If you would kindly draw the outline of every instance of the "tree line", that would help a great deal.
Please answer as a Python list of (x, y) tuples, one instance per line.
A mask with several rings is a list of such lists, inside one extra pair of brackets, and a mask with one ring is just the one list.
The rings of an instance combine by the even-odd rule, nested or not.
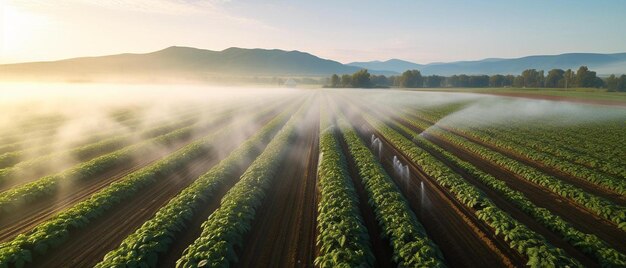
[(327, 86), (335, 88), (371, 88), (375, 87), (382, 88), (391, 87), (414, 88), (463, 87), (477, 88), (488, 87), (511, 87), (522, 88), (526, 87), (537, 88), (606, 88), (610, 91), (626, 91), (626, 75), (617, 76), (613, 75), (603, 78), (598, 77), (595, 72), (590, 70), (585, 66), (581, 66), (577, 71), (557, 69), (551, 69), (546, 75), (543, 70), (529, 69), (525, 70), (519, 75), (464, 75), (441, 76), (437, 75), (424, 76), (417, 70), (408, 70), (399, 75), (387, 76), (370, 74), (367, 69), (362, 69), (351, 75), (345, 74), (341, 76), (334, 74), (328, 79)]

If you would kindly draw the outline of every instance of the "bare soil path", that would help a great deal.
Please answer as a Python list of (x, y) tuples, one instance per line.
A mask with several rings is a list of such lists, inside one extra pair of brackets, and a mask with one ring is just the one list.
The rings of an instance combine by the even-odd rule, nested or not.
[(253, 228), (245, 240), (244, 248), (239, 252), (239, 262), (234, 265), (238, 267), (312, 267), (315, 256), (315, 245), (317, 201), (317, 164), (319, 152), (318, 146), (319, 138), (319, 111), (316, 104), (303, 121), (304, 127), (300, 128), (298, 137), (290, 149), (274, 182), (274, 187), (269, 190), (265, 199), (252, 224)]

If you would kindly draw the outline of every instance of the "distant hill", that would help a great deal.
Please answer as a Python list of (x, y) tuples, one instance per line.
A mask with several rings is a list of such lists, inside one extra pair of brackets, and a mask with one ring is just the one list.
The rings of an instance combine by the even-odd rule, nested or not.
[(520, 74), (523, 70), (533, 68), (547, 71), (553, 68), (575, 69), (584, 64), (601, 75), (626, 73), (626, 53), (608, 54), (576, 53), (548, 56), (531, 56), (513, 59), (504, 59), (492, 58), (476, 61), (464, 61), (445, 63), (432, 63), (423, 65), (397, 59), (385, 61), (359, 62), (344, 64), (331, 60), (321, 58), (305, 52), (280, 50), (231, 48), (220, 51), (215, 51), (186, 47), (173, 46), (156, 52), (141, 54), (123, 54), (95, 57), (87, 57), (45, 62), (36, 62), (0, 65), (0, 80), (54, 80), (84, 82), (107, 80), (176, 81), (181, 79), (215, 81), (238, 81), (239, 77), (327, 77), (333, 74), (350, 74), (366, 67), (371, 73), (388, 75), (397, 74), (409, 69), (417, 69), (426, 75), (436, 74), (449, 76), (455, 74)]
[[(87, 80), (124, 77), (144, 79), (156, 79), (166, 77), (199, 78), (217, 76), (328, 76), (334, 73), (341, 74), (351, 74), (362, 68), (342, 64), (338, 62), (317, 57), (308, 53), (293, 51), (258, 49), (228, 48), (222, 51), (215, 51), (186, 47), (178, 47), (174, 46), (159, 51), (143, 54), (124, 54), (95, 57), (88, 57), (46, 62), (38, 62), (0, 65), (0, 77), (31, 77), (38, 78), (63, 77), (67, 80)], [(372, 71), (373, 73), (390, 74), (391, 72), (384, 71), (380, 72)]]
[(526, 69), (535, 69), (547, 71), (554, 68), (567, 69), (576, 69), (582, 65), (586, 65), (592, 70), (598, 72), (598, 74), (626, 74), (626, 53), (607, 54), (589, 53), (567, 53), (569, 54), (551, 55), (529, 56), (520, 58), (508, 59), (491, 58), (477, 61), (464, 61), (445, 63), (433, 63), (422, 65), (400, 60), (391, 60), (383, 62), (378, 61), (349, 63), (348, 65), (359, 67), (390, 71), (401, 72), (410, 68), (420, 70), (422, 74), (429, 75), (435, 74), (447, 76), (457, 74), (519, 74)]

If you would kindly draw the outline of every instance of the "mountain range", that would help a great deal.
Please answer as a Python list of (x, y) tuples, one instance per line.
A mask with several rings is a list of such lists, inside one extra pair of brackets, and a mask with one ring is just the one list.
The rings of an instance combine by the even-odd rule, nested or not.
[[(215, 51), (186, 47), (173, 46), (156, 52), (141, 54), (122, 54), (105, 56), (76, 58), (56, 61), (21, 63), (0, 65), (0, 78), (52, 79), (61, 77), (65, 80), (83, 80), (87, 81), (118, 78), (129, 78), (137, 80), (166, 80), (170, 78), (199, 79), (209, 79), (213, 77), (262, 76), (327, 76), (334, 73), (354, 73), (362, 68), (346, 65), (334, 61), (320, 58), (305, 52), (279, 50), (230, 48), (220, 51)], [(395, 72), (384, 71), (375, 73), (386, 74), (391, 74)]]
[(94, 57), (86, 57), (44, 62), (35, 62), (0, 65), (0, 79), (43, 80), (55, 79), (85, 81), (118, 79), (147, 80), (158, 81), (172, 79), (191, 79), (210, 80), (217, 77), (274, 77), (322, 77), (334, 74), (351, 74), (363, 68), (369, 69), (371, 73), (388, 75), (397, 74), (409, 69), (418, 69), (425, 75), (482, 74), (518, 74), (527, 69), (549, 70), (553, 68), (576, 69), (583, 64), (599, 74), (626, 74), (626, 53), (607, 54), (587, 53), (574, 53), (545, 56), (533, 56), (511, 59), (493, 58), (475, 61), (465, 61), (442, 63), (419, 64), (396, 59), (385, 61), (355, 62), (347, 64), (321, 58), (305, 52), (261, 49), (230, 48), (220, 51), (216, 51), (186, 47), (173, 46), (159, 51), (141, 54), (123, 54)]
[(595, 53), (568, 53), (557, 55), (540, 55), (509, 59), (491, 58), (474, 61), (463, 61), (444, 63), (419, 64), (396, 59), (385, 61), (355, 62), (351, 63), (347, 65), (371, 69), (393, 71), (399, 73), (409, 69), (416, 69), (425, 75), (440, 75), (447, 76), (457, 74), (464, 74), (473, 75), (484, 74), (488, 75), (499, 74), (518, 74), (527, 69), (545, 70), (546, 72), (551, 69), (571, 69), (575, 70), (584, 65), (595, 71), (599, 74), (622, 74), (626, 73), (626, 53), (603, 54)]

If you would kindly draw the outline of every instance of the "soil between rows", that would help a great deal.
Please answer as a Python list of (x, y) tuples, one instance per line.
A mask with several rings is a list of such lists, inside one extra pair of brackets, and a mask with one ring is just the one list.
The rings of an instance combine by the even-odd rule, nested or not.
[[(438, 125), (439, 128), (445, 131), (464, 138), (473, 143), (477, 144), (504, 155), (509, 158), (515, 160), (540, 171), (546, 174), (573, 185), (587, 192), (614, 202), (614, 203), (622, 206), (626, 206), (626, 196), (617, 193), (609, 189), (604, 188), (578, 177), (569, 175), (560, 170), (545, 165), (535, 160), (529, 158), (518, 153), (481, 140), (466, 134), (464, 132), (444, 126)], [(420, 117), (418, 113), (414, 113), (409, 116), (415, 119), (434, 126), (436, 122)], [(601, 171), (597, 171), (599, 174), (615, 178), (615, 176)], [(592, 169), (583, 165), (562, 159), (565, 161), (577, 165)], [(403, 120), (399, 117), (394, 119), (399, 120)], [(558, 158), (558, 156), (553, 157)]]
[(144, 189), (129, 201), (120, 204), (115, 208), (102, 215), (88, 226), (77, 230), (70, 231), (70, 238), (59, 247), (51, 250), (39, 258), (34, 258), (34, 262), (28, 265), (32, 267), (92, 267), (103, 259), (104, 255), (118, 246), (124, 238), (133, 232), (142, 224), (153, 216), (159, 208), (163, 206), (167, 201), (191, 183), (197, 177), (217, 162), (215, 157), (207, 156), (203, 159), (198, 160), (167, 178), (162, 179)]
[[(71, 185), (64, 181), (62, 181), (58, 190), (51, 196), (43, 198), (30, 204), (25, 204), (23, 208), (16, 208), (14, 212), (0, 218), (0, 242), (8, 241), (19, 234), (30, 230), (42, 222), (50, 218), (62, 210), (88, 198), (92, 194), (106, 187), (111, 183), (119, 180), (131, 173), (138, 170), (183, 147), (194, 139), (217, 129), (229, 122), (228, 118), (225, 118), (205, 127), (202, 127), (202, 131), (182, 141), (176, 142), (160, 150), (156, 150), (154, 154), (143, 155), (142, 158), (126, 165), (115, 168), (89, 179), (75, 182)], [(264, 116), (259, 120), (262, 122), (268, 122), (271, 118), (277, 114), (277, 110)]]
[[(386, 237), (377, 219), (373, 208), (369, 203), (369, 198), (361, 177), (353, 157), (350, 153), (347, 143), (339, 129), (335, 128), (336, 130), (334, 134), (341, 148), (341, 152), (345, 157), (349, 175), (357, 195), (359, 211), (362, 217), (364, 226), (366, 227), (368, 233), (371, 250), (374, 256), (373, 267), (398, 267), (397, 263), (393, 261), (393, 249), (390, 241)], [(329, 105), (325, 106), (330, 108), (335, 115), (342, 113), (329, 96), (325, 100)], [(336, 127), (338, 125), (336, 116), (332, 116), (331, 123)]]
[[(182, 255), (184, 250), (196, 240), (202, 234), (202, 223), (204, 223), (214, 211), (220, 207), (222, 198), (238, 181), (241, 176), (256, 158), (256, 156), (238, 163), (238, 171), (233, 174), (230, 178), (225, 179), (225, 183), (219, 186), (219, 188), (211, 199), (198, 206), (201, 210), (194, 213), (192, 220), (187, 225), (183, 231), (182, 229), (174, 239), (167, 252), (159, 255), (158, 263), (160, 267), (175, 267), (177, 261)], [(256, 145), (260, 149), (257, 155), (258, 156), (267, 145), (269, 141), (265, 143)], [(280, 128), (278, 128), (274, 133), (274, 134), (278, 132)]]
[[(214, 155), (210, 153), (204, 157), (194, 161), (167, 178), (162, 178), (153, 184), (141, 190), (133, 197), (120, 204), (95, 220), (90, 225), (70, 233), (70, 239), (59, 247), (52, 250), (40, 258), (36, 258), (31, 267), (90, 267), (102, 260), (105, 254), (114, 249), (128, 236), (154, 215), (168, 201), (221, 160)], [(248, 137), (240, 136), (230, 137), (225, 136), (214, 142), (221, 145), (220, 150), (231, 151)], [(262, 119), (265, 124), (274, 116), (276, 111)], [(57, 256), (65, 256), (62, 260)]]
[(541, 186), (520, 178), (516, 175), (461, 148), (458, 148), (438, 138), (431, 135), (424, 136), (430, 141), (463, 160), (468, 162), (483, 171), (497, 178), (506, 182), (508, 186), (514, 190), (521, 192), (536, 205), (548, 209), (553, 213), (563, 218), (579, 230), (583, 232), (597, 235), (600, 238), (622, 252), (626, 252), (626, 245), (622, 242), (626, 240), (626, 234), (620, 230), (612, 223), (593, 214), (586, 209), (579, 206), (573, 203), (568, 199), (554, 193)]
[[(94, 193), (106, 187), (111, 183), (123, 178), (127, 175), (155, 162), (165, 155), (159, 154), (157, 155), (149, 156), (141, 160), (136, 160), (131, 163), (110, 170), (105, 173), (87, 180), (76, 182), (72, 185), (61, 185), (62, 189), (56, 192), (51, 196), (46, 197), (27, 205), (27, 207), (14, 209), (15, 212), (6, 215), (0, 219), (0, 242), (4, 242), (13, 238), (19, 234), (30, 230), (42, 222), (50, 218), (61, 211), (81, 201), (86, 199)], [(75, 188), (71, 191), (66, 189), (70, 188)]]
[(319, 111), (315, 104), (309, 111), (305, 119), (301, 120), (303, 126), (298, 129), (298, 136), (288, 152), (281, 165), (280, 170), (273, 182), (273, 187), (269, 189), (266, 196), (251, 225), (253, 227), (246, 237), (243, 249), (238, 249), (239, 262), (235, 263), (235, 267), (312, 267), (315, 256), (317, 198), (317, 164), (319, 152), (318, 146), (319, 138)]
[[(534, 168), (544, 173), (582, 189), (587, 192), (597, 196), (602, 197), (618, 205), (622, 206), (626, 206), (626, 196), (616, 193), (611, 190), (603, 188), (583, 179), (566, 174), (561, 171), (545, 165), (534, 160), (530, 159), (515, 152), (484, 142), (459, 131), (453, 130), (442, 126), (441, 129), (462, 137), (471, 142), (478, 144), (491, 150), (502, 154), (512, 159)], [(600, 172), (601, 174), (606, 175), (605, 173)], [(574, 163), (572, 164), (579, 165)]]
[(397, 267), (397, 263), (393, 262), (393, 251), (389, 239), (385, 238), (382, 228), (379, 225), (374, 212), (368, 201), (369, 199), (361, 178), (353, 158), (350, 154), (346, 142), (343, 138), (339, 137), (338, 139), (342, 148), (343, 153), (347, 161), (349, 174), (358, 196), (360, 213), (363, 218), (364, 224), (368, 231), (372, 251), (374, 255), (374, 267)]
[[(132, 141), (132, 138), (129, 137), (127, 141), (123, 141), (124, 144), (115, 149), (108, 149), (94, 152), (83, 159), (72, 159), (68, 161), (60, 163), (56, 159), (52, 159), (45, 167), (33, 167), (25, 171), (16, 174), (8, 178), (8, 180), (0, 184), (0, 192), (8, 190), (13, 187), (20, 186), (37, 180), (47, 175), (57, 174), (85, 162), (87, 162), (98, 157), (112, 153), (134, 145), (142, 141), (136, 140)], [(205, 133), (209, 130), (217, 128), (229, 121), (227, 117), (221, 119), (214, 122), (208, 127), (202, 127), (198, 130)], [(191, 116), (186, 114), (187, 118), (173, 118), (172, 121), (167, 121), (167, 124), (171, 124), (178, 120), (187, 121), (185, 120), (190, 120)], [(143, 138), (150, 139), (176, 131), (176, 128), (170, 131), (149, 137), (141, 137)], [(198, 120), (194, 120), (194, 122), (190, 122), (184, 126), (180, 126), (179, 129), (198, 124)], [(97, 139), (90, 144), (92, 144), (99, 142)], [(172, 148), (172, 146), (167, 146), (166, 150)], [(110, 137), (104, 136), (100, 138), (105, 139)], [(179, 144), (180, 142), (175, 143)]]
[[(502, 267), (523, 266), (527, 261), (516, 252), (512, 250), (498, 238), (493, 236), (491, 230), (483, 225), (469, 212), (452, 197), (451, 197), (427, 176), (414, 164), (393, 147), (366, 122), (360, 118), (353, 118), (353, 124), (363, 140), (367, 141), (372, 133), (380, 138), (383, 143), (381, 162), (405, 197), (429, 236), (441, 250), (448, 265), (452, 267)], [(410, 176), (409, 180), (403, 180), (393, 172), (392, 159), (395, 154), (404, 164), (409, 164)]]
[[(462, 168), (458, 166), (444, 157), (439, 152), (425, 148), (419, 147), (438, 159), (449, 167), (456, 173), (462, 176), (467, 181), (485, 193), (491, 201), (492, 201), (500, 208), (517, 220), (534, 231), (545, 237), (552, 245), (564, 249), (570, 256), (574, 257), (587, 267), (598, 267), (598, 264), (593, 260), (564, 240), (559, 236), (537, 222), (530, 216), (505, 199), (503, 196), (485, 185)], [(398, 121), (406, 127), (413, 128), (410, 126), (405, 124), (405, 122)], [(411, 139), (412, 137), (404, 135), (407, 139)], [(414, 128), (412, 130), (420, 131)]]
[[(594, 234), (614, 248), (622, 252), (626, 252), (626, 244), (622, 243), (626, 240), (626, 233), (617, 228), (615, 224), (597, 216), (585, 208), (573, 203), (569, 200), (553, 193), (544, 187), (525, 180), (521, 178), (516, 174), (509, 171), (461, 147), (433, 135), (424, 134), (425, 138), (461, 159), (468, 162), (476, 167), (500, 180), (504, 180), (508, 186), (517, 191), (521, 192), (531, 200), (536, 205), (547, 209), (566, 220), (579, 230), (586, 233)], [(419, 133), (423, 130), (416, 127), (405, 121), (401, 118), (396, 117), (395, 120)]]
[[(0, 242), (9, 240), (21, 233), (28, 231), (57, 213), (81, 201), (86, 199), (94, 193), (106, 187), (110, 184), (123, 178), (127, 175), (151, 164), (157, 161), (163, 157), (181, 148), (194, 139), (190, 137), (183, 141), (177, 142), (152, 154), (145, 155), (140, 159), (136, 159), (131, 163), (127, 163), (123, 165), (107, 171), (104, 173), (88, 179), (74, 182), (70, 184), (64, 181), (60, 182), (59, 188), (53, 195), (41, 199), (30, 204), (25, 204), (24, 207), (14, 209), (15, 212), (7, 215), (0, 219)], [(212, 129), (220, 126), (217, 125), (206, 130), (207, 134)]]

